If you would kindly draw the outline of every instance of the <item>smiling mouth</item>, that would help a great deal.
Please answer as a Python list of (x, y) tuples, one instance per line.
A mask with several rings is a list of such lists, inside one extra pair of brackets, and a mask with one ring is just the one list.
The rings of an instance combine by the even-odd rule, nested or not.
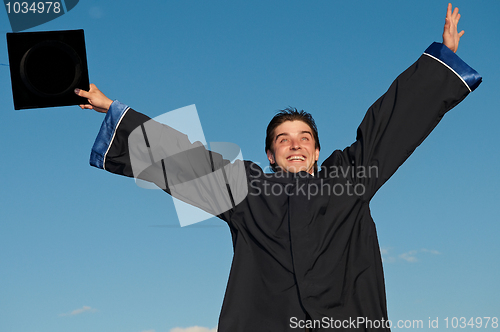
[(286, 159), (289, 161), (305, 161), (306, 158), (303, 156), (291, 156)]

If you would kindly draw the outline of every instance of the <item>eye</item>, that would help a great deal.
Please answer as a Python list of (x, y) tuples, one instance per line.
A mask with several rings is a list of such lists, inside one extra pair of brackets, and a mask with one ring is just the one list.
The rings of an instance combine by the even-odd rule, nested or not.
[(288, 141), (288, 139), (286, 138), (282, 138), (280, 141), (280, 143), (284, 143)]
[(309, 137), (302, 137), (302, 139), (301, 137), (302, 141), (309, 141)]

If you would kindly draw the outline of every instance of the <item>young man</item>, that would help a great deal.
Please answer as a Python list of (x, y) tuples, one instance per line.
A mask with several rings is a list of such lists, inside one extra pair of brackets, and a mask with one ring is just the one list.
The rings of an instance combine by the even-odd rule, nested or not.
[(158, 124), (117, 101), (113, 102), (92, 85), (89, 92), (77, 91), (79, 95), (89, 99), (89, 104), (80, 106), (107, 113), (91, 155), (91, 164), (117, 174), (139, 177), (155, 183), (171, 194), (216, 215), (228, 223), (233, 238), (234, 256), (218, 328), (219, 332), (262, 331), (313, 331), (340, 330), (389, 331), (382, 266), (375, 226), (370, 215), (369, 204), (374, 194), (428, 135), (444, 115), (479, 85), (481, 77), (455, 54), (462, 32), (456, 32), (460, 15), (449, 4), (447, 12), (442, 44), (433, 43), (419, 59), (396, 79), (386, 93), (371, 106), (358, 129), (356, 142), (343, 150), (335, 150), (317, 170), (320, 146), (314, 120), (306, 113), (289, 110), (277, 115), (267, 127), (266, 154), (275, 173), (267, 174), (257, 165), (249, 161), (230, 163), (222, 157), (188, 141), (185, 136), (166, 126)]

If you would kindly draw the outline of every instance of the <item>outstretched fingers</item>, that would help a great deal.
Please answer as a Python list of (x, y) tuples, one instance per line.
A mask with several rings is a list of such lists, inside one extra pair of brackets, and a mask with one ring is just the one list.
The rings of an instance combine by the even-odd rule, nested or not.
[(452, 5), (453, 4), (449, 3), (447, 8), (447, 12), (445, 20), (445, 24), (443, 34), (443, 43), (454, 52), (457, 52), (458, 46), (460, 39), (465, 33), (463, 30), (458, 32), (457, 26), (461, 16), (458, 8), (453, 9)]

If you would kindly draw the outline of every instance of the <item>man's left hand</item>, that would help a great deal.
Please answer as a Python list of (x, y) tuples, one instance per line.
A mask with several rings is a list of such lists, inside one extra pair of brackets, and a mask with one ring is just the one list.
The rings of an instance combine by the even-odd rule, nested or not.
[(450, 2), (448, 5), (443, 34), (443, 44), (447, 46), (451, 50), (455, 52), (457, 51), (459, 42), (461, 37), (466, 33), (462, 30), (459, 34), (458, 31), (457, 26), (461, 16), (457, 7), (452, 12), (452, 5)]

